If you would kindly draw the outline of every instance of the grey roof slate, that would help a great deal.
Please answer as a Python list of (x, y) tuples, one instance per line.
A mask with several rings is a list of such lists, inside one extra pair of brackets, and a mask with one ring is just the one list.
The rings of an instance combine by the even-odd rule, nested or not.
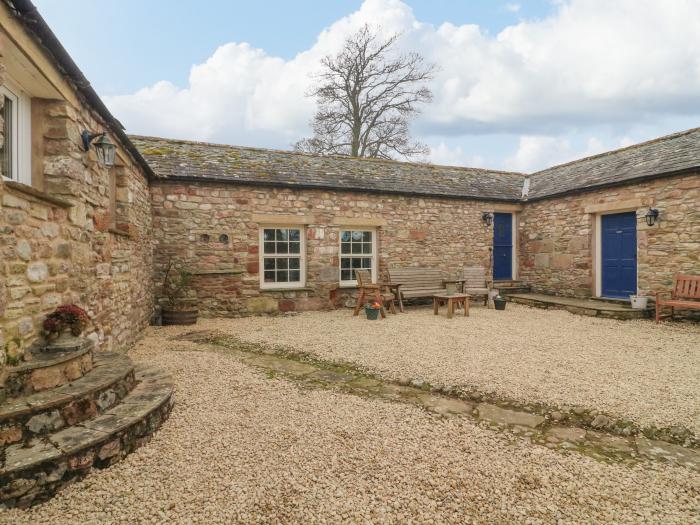
[(700, 128), (695, 128), (616, 150), (555, 166), (532, 174), (529, 196), (530, 200), (571, 192), (589, 190), (598, 187), (635, 181), (635, 180), (682, 172), (700, 167)]
[(190, 178), (260, 185), (350, 190), (398, 194), (515, 201), (520, 199), (525, 174), (492, 170), (370, 159), (362, 159), (339, 156), (325, 156), (292, 152), (138, 136), (130, 136), (157, 176), (172, 179)]
[(344, 190), (504, 201), (521, 201), (524, 179), (530, 178), (529, 200), (636, 181), (700, 168), (700, 127), (545, 169), (531, 175), (493, 170), (337, 156), (325, 156), (293, 152), (140, 136), (129, 136), (158, 177), (171, 179), (208, 180), (243, 184)]

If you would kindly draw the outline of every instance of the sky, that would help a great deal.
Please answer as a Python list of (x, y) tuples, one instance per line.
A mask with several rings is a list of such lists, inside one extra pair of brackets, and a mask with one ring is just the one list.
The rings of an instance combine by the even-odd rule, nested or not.
[(35, 0), (35, 5), (110, 109), (130, 133), (289, 150), (295, 141), (310, 134), (309, 123), (316, 105), (307, 95), (322, 56), (337, 53), (345, 38), (367, 22), (386, 35), (400, 32), (399, 51), (417, 51), (440, 69), (430, 85), (435, 98), (410, 125), (414, 137), (430, 146), (429, 162), (528, 172), (700, 125), (700, 2), (696, 0), (546, 0), (499, 1), (402, 0), (264, 1), (253, 2), (164, 0), (104, 2), (77, 0)]

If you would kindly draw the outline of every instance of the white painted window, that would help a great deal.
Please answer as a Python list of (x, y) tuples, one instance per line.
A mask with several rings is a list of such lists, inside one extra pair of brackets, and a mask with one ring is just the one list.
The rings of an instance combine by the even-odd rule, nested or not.
[(4, 85), (0, 86), (0, 95), (5, 100), (2, 111), (3, 117), (3, 144), (0, 150), (0, 166), (3, 178), (31, 185), (31, 105), (30, 98), (16, 85), (7, 79)]
[(305, 232), (302, 226), (270, 226), (266, 225), (260, 229), (260, 264), (261, 288), (299, 288), (305, 286)]
[(340, 269), (340, 284), (350, 286), (358, 284), (355, 274), (355, 270), (369, 270), (375, 283), (377, 279), (376, 248), (376, 230), (372, 229), (349, 229), (340, 231), (340, 255), (339, 259)]

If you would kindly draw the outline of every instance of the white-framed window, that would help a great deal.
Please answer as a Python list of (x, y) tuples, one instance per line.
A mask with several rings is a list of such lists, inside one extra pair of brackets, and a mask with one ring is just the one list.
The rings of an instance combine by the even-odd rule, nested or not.
[(299, 288), (305, 286), (305, 231), (303, 226), (290, 226), (282, 225), (278, 226), (266, 225), (260, 228), (260, 288)]
[(5, 84), (0, 87), (0, 95), (4, 100), (2, 111), (3, 119), (3, 144), (0, 150), (0, 166), (3, 178), (31, 185), (31, 107), (30, 98), (17, 86), (11, 80), (6, 79)]
[(340, 246), (340, 254), (339, 258), (340, 270), (340, 284), (350, 286), (357, 285), (357, 280), (355, 274), (355, 270), (370, 270), (373, 282), (377, 281), (377, 267), (376, 230), (369, 228), (353, 228), (351, 229), (341, 229), (339, 238)]

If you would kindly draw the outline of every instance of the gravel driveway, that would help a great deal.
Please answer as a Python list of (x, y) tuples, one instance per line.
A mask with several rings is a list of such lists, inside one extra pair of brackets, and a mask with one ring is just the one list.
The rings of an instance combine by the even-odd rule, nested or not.
[[(0, 511), (0, 523), (14, 524), (190, 523), (197, 524), (240, 523), (533, 523), (641, 523), (688, 524), (699, 523), (700, 473), (655, 462), (635, 467), (602, 463), (578, 454), (566, 455), (481, 427), (464, 418), (442, 418), (412, 406), (320, 390), (303, 389), (286, 379), (272, 379), (227, 354), (206, 352), (194, 343), (168, 339), (183, 328), (156, 329), (130, 353), (137, 359), (155, 364), (172, 372), (176, 386), (176, 404), (171, 416), (151, 442), (120, 463), (74, 484), (47, 503), (28, 511)], [(343, 319), (339, 314), (311, 314), (295, 318), (309, 328), (318, 320)], [(395, 320), (426, 318), (417, 312)], [(237, 329), (261, 320), (232, 323)], [(284, 326), (287, 319), (274, 320)], [(360, 332), (360, 321), (352, 325)]]
[(504, 312), (473, 307), (468, 318), (457, 315), (451, 320), (445, 319), (444, 310), (436, 318), (428, 308), (409, 308), (408, 313), (388, 316), (385, 321), (369, 322), (362, 316), (353, 318), (350, 311), (310, 312), (292, 316), (205, 320), (200, 327), (218, 329), (248, 341), (287, 345), (326, 359), (349, 361), (390, 379), (420, 378), (434, 385), (449, 386), (473, 386), (482, 391), (525, 402), (541, 402), (558, 406), (577, 406), (598, 410), (648, 426), (666, 427), (680, 425), (700, 435), (700, 326), (687, 324), (655, 324), (650, 321), (620, 321), (577, 316), (564, 311), (544, 310), (510, 304)]

